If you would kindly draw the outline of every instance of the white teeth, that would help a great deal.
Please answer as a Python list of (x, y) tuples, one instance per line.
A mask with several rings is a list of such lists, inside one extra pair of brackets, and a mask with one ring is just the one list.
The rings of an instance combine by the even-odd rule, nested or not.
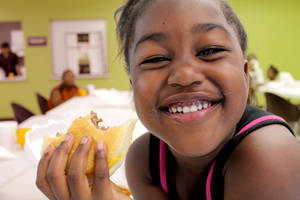
[(184, 109), (180, 106), (178, 106), (177, 109), (178, 112), (182, 112), (183, 110)]
[(212, 104), (211, 102), (203, 101), (198, 101), (194, 103), (185, 103), (185, 107), (184, 105), (183, 107), (184, 103), (180, 103), (176, 105), (171, 105), (173, 106), (168, 107), (168, 111), (171, 113), (185, 113), (201, 111), (201, 110), (206, 109), (212, 106)]
[(190, 112), (190, 108), (186, 106), (184, 106), (183, 109), (183, 113), (187, 113)]
[(191, 113), (192, 112), (196, 112), (198, 110), (197, 107), (198, 106), (192, 105), (190, 108)]
[(203, 107), (201, 102), (198, 106), (198, 110), (202, 110)]
[(173, 107), (171, 108), (173, 113), (176, 113), (177, 112), (177, 108), (175, 107)]

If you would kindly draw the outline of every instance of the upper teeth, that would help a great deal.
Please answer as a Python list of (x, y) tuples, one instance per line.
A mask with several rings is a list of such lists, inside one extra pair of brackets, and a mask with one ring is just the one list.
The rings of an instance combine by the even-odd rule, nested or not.
[(181, 103), (175, 104), (171, 106), (169, 106), (169, 112), (174, 113), (186, 113), (199, 111), (207, 108), (211, 106), (211, 102), (203, 101), (198, 101), (198, 102), (190, 104), (191, 105), (186, 105)]

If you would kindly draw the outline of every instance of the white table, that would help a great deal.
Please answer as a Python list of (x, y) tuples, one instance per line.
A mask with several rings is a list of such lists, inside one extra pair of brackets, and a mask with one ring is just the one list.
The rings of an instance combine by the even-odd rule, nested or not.
[[(30, 118), (20, 124), (20, 127), (25, 127), (29, 128), (37, 124), (40, 125), (47, 124), (50, 120), (61, 121), (69, 123), (79, 116), (87, 115), (92, 110), (98, 113), (104, 120), (104, 125), (107, 126), (119, 124), (130, 118), (137, 118), (132, 102), (131, 93), (127, 91), (107, 90), (95, 90), (91, 95), (83, 97), (75, 97), (51, 110), (44, 115), (37, 115)], [(30, 156), (20, 149), (13, 152), (18, 156), (15, 160), (0, 162), (0, 178), (4, 177), (7, 181), (4, 184), (0, 185), (0, 200), (41, 200), (46, 199), (43, 195), (37, 188), (35, 185), (36, 169), (37, 169), (36, 162), (32, 160), (31, 154)], [(124, 165), (113, 175), (112, 180), (117, 181), (122, 185), (128, 183), (124, 180), (125, 174), (124, 169)], [(134, 140), (147, 131), (140, 121), (138, 120), (133, 137)]]
[(3, 200), (45, 200), (47, 199), (38, 189), (35, 185), (36, 171), (36, 166), (32, 165), (34, 166), (28, 168), (21, 173), (16, 177), (12, 178), (7, 184), (0, 186), (0, 199)]
[(264, 93), (266, 92), (275, 94), (284, 98), (299, 99), (300, 99), (300, 81), (295, 81), (295, 83), (293, 84), (289, 84), (276, 81), (269, 81), (271, 82), (267, 82), (263, 85), (258, 88), (258, 91)]

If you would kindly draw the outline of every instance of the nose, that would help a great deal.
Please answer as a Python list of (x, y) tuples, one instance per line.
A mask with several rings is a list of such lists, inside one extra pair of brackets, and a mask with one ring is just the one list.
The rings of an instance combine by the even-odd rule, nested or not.
[(194, 66), (191, 64), (181, 64), (179, 65), (174, 67), (170, 74), (168, 78), (168, 85), (170, 85), (172, 87), (184, 87), (194, 85), (199, 85), (205, 80), (205, 76), (200, 70), (200, 66)]

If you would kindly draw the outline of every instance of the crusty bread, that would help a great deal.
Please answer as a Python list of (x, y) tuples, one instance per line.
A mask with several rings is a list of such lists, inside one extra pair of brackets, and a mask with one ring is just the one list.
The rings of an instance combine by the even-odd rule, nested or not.
[[(110, 172), (111, 176), (121, 165), (125, 157), (129, 147), (131, 143), (133, 131), (137, 120), (133, 119), (127, 121), (120, 126), (117, 126), (109, 128), (98, 127), (98, 122), (103, 120), (98, 119), (96, 114), (91, 112), (91, 114), (84, 117), (79, 118), (75, 119), (69, 128), (67, 132), (73, 135), (74, 139), (74, 143), (70, 154), (68, 158), (67, 169), (68, 169), (73, 155), (83, 136), (90, 136), (92, 139), (92, 145), (88, 156), (88, 160), (86, 172), (86, 175), (89, 176), (93, 175), (94, 171), (94, 163), (95, 145), (97, 141), (103, 141), (105, 144), (108, 157)], [(56, 148), (60, 144), (66, 134), (57, 134), (57, 136), (53, 138), (51, 137), (45, 137), (44, 142), (42, 148), (42, 155), (49, 144), (53, 144)]]

